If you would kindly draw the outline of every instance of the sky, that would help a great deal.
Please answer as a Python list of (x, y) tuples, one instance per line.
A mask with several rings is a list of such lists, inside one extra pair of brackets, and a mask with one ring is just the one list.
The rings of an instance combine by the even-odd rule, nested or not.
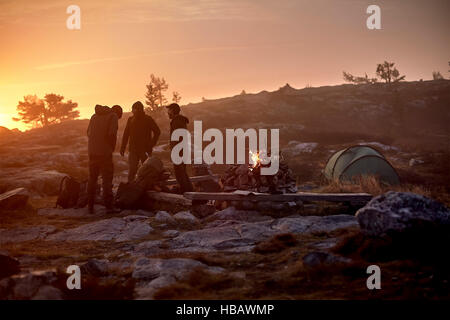
[[(16, 107), (26, 94), (35, 94), (42, 98), (46, 93), (56, 93), (78, 103), (82, 118), (89, 118), (96, 104), (110, 105), (119, 104), (128, 112), (133, 102), (139, 100), (144, 101), (145, 87), (152, 73), (166, 79), (169, 84), (169, 92), (178, 91), (182, 97), (181, 104), (235, 95), (244, 90), (249, 94), (264, 90), (273, 91), (287, 83), (296, 88), (341, 84), (343, 70), (353, 74), (374, 76), (377, 63), (387, 60), (394, 62), (407, 81), (432, 79), (432, 71), (440, 71), (444, 77), (449, 78), (450, 44), (450, 1), (446, 0), (237, 0), (37, 0), (0, 0), (0, 126), (25, 130), (25, 125), (11, 120), (16, 114)], [(381, 10), (381, 30), (369, 30), (366, 26), (367, 6), (377, 4)], [(74, 4), (81, 8), (81, 30), (70, 30), (66, 27), (67, 7)]]

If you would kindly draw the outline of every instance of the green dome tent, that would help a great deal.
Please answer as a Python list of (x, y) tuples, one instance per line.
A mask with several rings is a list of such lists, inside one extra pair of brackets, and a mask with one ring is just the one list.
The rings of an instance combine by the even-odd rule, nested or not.
[(328, 161), (324, 171), (325, 177), (331, 180), (337, 179), (342, 180), (350, 180), (354, 177), (359, 176), (365, 176), (374, 175), (379, 177), (381, 181), (393, 185), (400, 183), (398, 174), (392, 166), (380, 152), (369, 146), (357, 145), (339, 151), (332, 155)]

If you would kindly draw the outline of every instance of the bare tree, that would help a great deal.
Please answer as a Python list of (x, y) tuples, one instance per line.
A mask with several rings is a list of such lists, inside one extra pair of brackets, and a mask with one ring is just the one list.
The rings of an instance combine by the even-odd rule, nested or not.
[(173, 102), (178, 104), (178, 102), (179, 104), (182, 98), (179, 92), (175, 91), (174, 90), (172, 100)]
[(148, 85), (146, 85), (147, 91), (145, 95), (146, 99), (146, 103), (150, 112), (158, 111), (167, 103), (167, 99), (165, 93), (168, 89), (169, 86), (164, 78), (160, 78), (151, 73), (150, 77), (150, 81)]
[(24, 97), (24, 101), (19, 101), (18, 106), (17, 104), (18, 117), (13, 118), (14, 121), (20, 121), (27, 124), (31, 124), (35, 127), (43, 126), (47, 126), (51, 124), (75, 119), (79, 117), (79, 111), (73, 109), (77, 108), (78, 104), (69, 100), (66, 102), (63, 101), (64, 97), (56, 94), (46, 94), (43, 100), (34, 95), (28, 95)]
[(152, 112), (156, 110), (158, 105), (157, 104), (157, 92), (155, 87), (153, 83), (151, 81), (147, 86), (146, 84), (147, 91), (145, 95), (146, 100), (145, 102), (148, 107), (148, 111)]
[(384, 63), (380, 64), (377, 65), (376, 73), (379, 78), (386, 81), (386, 83), (398, 82), (403, 80), (405, 79), (405, 75), (400, 76), (400, 74), (398, 70), (394, 67), (395, 63), (385, 61)]
[(365, 74), (365, 77), (355, 76), (354, 76), (351, 74), (344, 71), (343, 72), (343, 77), (346, 82), (348, 82), (358, 84), (372, 84), (377, 82), (378, 80), (375, 78), (369, 78), (367, 74)]

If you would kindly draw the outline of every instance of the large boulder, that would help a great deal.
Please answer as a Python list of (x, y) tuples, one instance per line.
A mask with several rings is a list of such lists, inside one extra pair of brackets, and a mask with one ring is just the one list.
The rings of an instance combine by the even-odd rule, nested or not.
[(0, 195), (0, 210), (12, 210), (19, 209), (25, 207), (27, 203), (29, 198), (29, 194), (27, 190), (24, 188), (16, 188), (18, 189), (11, 190)]
[(8, 168), (4, 170), (4, 176), (0, 179), (2, 184), (10, 188), (25, 187), (31, 194), (42, 196), (49, 195), (51, 196), (58, 195), (61, 179), (66, 175), (60, 172), (53, 170), (48, 170), (41, 168)]
[(428, 224), (443, 225), (450, 226), (450, 210), (442, 204), (436, 201), (421, 195), (405, 192), (395, 192), (391, 191), (387, 193), (374, 198), (364, 207), (357, 211), (356, 217), (363, 233), (372, 236), (383, 236), (393, 232), (400, 232), (411, 229), (424, 223)]

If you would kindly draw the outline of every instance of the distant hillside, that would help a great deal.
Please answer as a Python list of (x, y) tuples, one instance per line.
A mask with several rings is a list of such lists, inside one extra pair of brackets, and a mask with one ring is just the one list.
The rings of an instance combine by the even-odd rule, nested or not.
[(192, 120), (203, 120), (204, 127), (230, 128), (243, 127), (269, 127), (280, 128), (281, 139), (286, 143), (292, 139), (313, 139), (315, 135), (328, 136), (334, 142), (346, 142), (339, 138), (345, 133), (351, 133), (352, 140), (359, 135), (383, 136), (391, 141), (426, 144), (430, 138), (434, 141), (433, 148), (449, 140), (450, 102), (450, 80), (433, 81), (405, 82), (396, 84), (350, 85), (328, 86), (315, 88), (295, 89), (287, 85), (274, 92), (263, 91), (256, 94), (244, 94), (222, 99), (210, 100), (185, 106), (182, 111)]
[[(287, 85), (274, 92), (263, 91), (255, 94), (244, 94), (182, 106), (182, 111), (190, 120), (191, 129), (195, 120), (203, 120), (203, 128), (280, 128), (280, 137), (283, 145), (292, 140), (314, 141), (318, 137), (328, 143), (346, 143), (359, 138), (364, 139), (374, 137), (383, 140), (387, 143), (410, 144), (433, 149), (448, 146), (450, 114), (450, 80), (405, 82), (390, 85), (381, 83), (369, 85), (353, 85), (349, 84), (313, 88), (295, 89)], [(76, 120), (41, 129), (30, 130), (25, 135), (46, 134), (52, 135), (63, 128), (64, 134), (76, 134), (85, 135), (88, 120)], [(167, 140), (169, 120), (164, 112), (155, 118), (162, 130), (161, 140)], [(130, 114), (126, 112), (120, 122), (120, 134)], [(4, 127), (0, 133), (10, 131)]]
[(8, 128), (1, 126), (0, 127), (0, 135), (6, 134), (10, 133), (10, 130)]
[(21, 131), (17, 129), (9, 130), (8, 128), (1, 126), (0, 127), (0, 137), (11, 136), (9, 135), (21, 133)]

